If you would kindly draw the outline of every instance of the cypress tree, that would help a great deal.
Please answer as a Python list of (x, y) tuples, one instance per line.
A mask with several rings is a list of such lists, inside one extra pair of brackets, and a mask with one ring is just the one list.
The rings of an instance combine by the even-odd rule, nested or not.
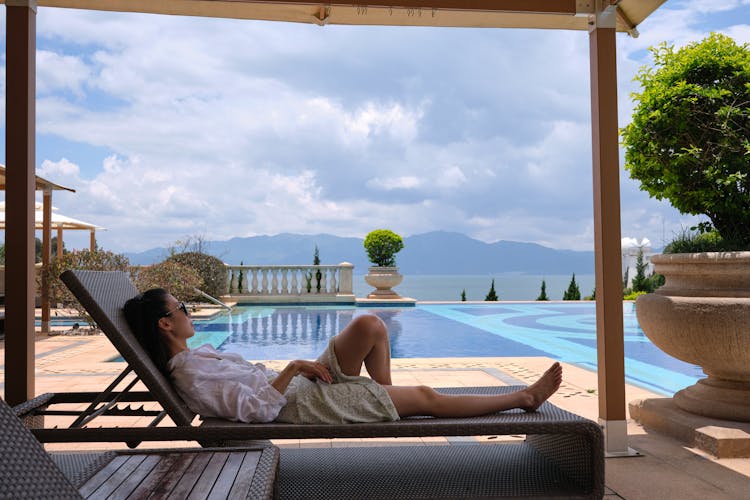
[(545, 280), (542, 280), (541, 287), (540, 295), (538, 296), (536, 300), (539, 301), (548, 301), (549, 299), (546, 292), (546, 284)]
[[(321, 290), (321, 284), (322, 274), (320, 270), (321, 269), (317, 269), (315, 273), (316, 283), (316, 289), (319, 294)], [(317, 266), (321, 265), (320, 264), (319, 250), (317, 245), (315, 245), (314, 254), (314, 258), (313, 265)]]
[(651, 288), (651, 284), (648, 278), (646, 277), (645, 272), (647, 265), (644, 261), (642, 247), (638, 253), (636, 261), (636, 273), (632, 282), (632, 292), (649, 292), (653, 291)]
[(580, 290), (575, 280), (575, 274), (573, 273), (571, 281), (568, 288), (564, 293), (563, 300), (580, 300), (581, 298)]
[(463, 289), (461, 295), (461, 301), (464, 302), (466, 301), (466, 293), (465, 289)]
[(495, 290), (494, 279), (493, 277), (490, 290), (485, 299), (485, 301), (496, 301), (498, 300), (498, 296)]

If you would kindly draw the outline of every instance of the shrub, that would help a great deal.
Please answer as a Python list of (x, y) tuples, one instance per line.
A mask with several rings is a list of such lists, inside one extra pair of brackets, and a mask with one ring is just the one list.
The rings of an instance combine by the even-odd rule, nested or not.
[(364, 241), (364, 245), (370, 261), (377, 266), (382, 267), (391, 267), (395, 266), (395, 254), (399, 252), (404, 246), (402, 237), (392, 231), (383, 229), (379, 229), (369, 232)]
[[(68, 307), (72, 307), (93, 326), (93, 321), (59, 278), (63, 272), (72, 269), (130, 272), (130, 266), (128, 258), (123, 255), (98, 249), (93, 252), (89, 250), (74, 250), (64, 254), (61, 258), (53, 257), (47, 271), (51, 303), (56, 304), (60, 303)], [(41, 276), (39, 274), (37, 286), (41, 288)]]
[(636, 291), (628, 294), (623, 297), (623, 300), (636, 300), (638, 296), (646, 294), (650, 292), (642, 291)]
[(152, 288), (163, 288), (167, 290), (176, 298), (180, 301), (184, 301), (192, 299), (196, 295), (194, 289), (202, 285), (202, 279), (196, 271), (189, 267), (167, 259), (166, 261), (150, 266), (137, 269), (134, 280), (137, 288), (141, 293)]
[(682, 253), (711, 252), (728, 251), (732, 249), (723, 239), (717, 231), (700, 232), (696, 230), (690, 230), (684, 229), (681, 233), (675, 236), (671, 242), (664, 248), (664, 253)]
[(631, 177), (641, 182), (641, 189), (657, 199), (666, 199), (681, 213), (706, 216), (711, 220), (698, 225), (701, 232), (716, 230), (728, 247), (734, 250), (750, 249), (750, 105), (750, 46), (737, 44), (725, 35), (713, 33), (702, 41), (677, 50), (665, 44), (652, 48), (655, 68), (643, 67), (636, 78), (641, 84), (642, 92), (632, 94), (635, 105), (632, 122), (621, 132), (625, 149), (625, 166)]
[[(219, 297), (228, 293), (228, 272), (224, 263), (219, 259), (215, 257), (204, 253), (196, 252), (185, 252), (170, 256), (166, 261), (175, 262), (192, 269), (201, 277), (201, 283), (195, 288), (199, 288), (204, 292), (214, 297)], [(193, 293), (193, 297), (197, 297)]]

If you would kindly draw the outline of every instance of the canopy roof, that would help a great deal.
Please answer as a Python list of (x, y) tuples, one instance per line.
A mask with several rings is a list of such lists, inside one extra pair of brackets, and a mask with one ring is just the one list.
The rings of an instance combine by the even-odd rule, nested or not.
[[(58, 208), (52, 207), (52, 211), (50, 223), (51, 229), (76, 230), (101, 230), (105, 228), (96, 225), (65, 216), (56, 212)], [(35, 229), (39, 230), (43, 230), (43, 209), (42, 204), (37, 202), (35, 205)], [(5, 230), (5, 202), (0, 202), (0, 230)]]
[[(50, 181), (39, 176), (35, 176), (36, 178), (36, 190), (66, 190), (71, 192), (75, 192), (74, 189), (59, 185)], [(4, 165), (0, 165), (0, 190), (6, 190), (6, 168)], [(4, 202), (3, 204), (3, 212), (4, 210)]]
[[(339, 0), (331, 0), (323, 2), (284, 0), (36, 0), (38, 6), (126, 12), (136, 12), (211, 17), (281, 21), (320, 24), (464, 27), (487, 27), (589, 30), (589, 17), (595, 10), (596, 0)], [(602, 4), (614, 6), (617, 11), (617, 30), (637, 36), (636, 27), (666, 0), (597, 0)], [(11, 5), (19, 0), (0, 0)]]

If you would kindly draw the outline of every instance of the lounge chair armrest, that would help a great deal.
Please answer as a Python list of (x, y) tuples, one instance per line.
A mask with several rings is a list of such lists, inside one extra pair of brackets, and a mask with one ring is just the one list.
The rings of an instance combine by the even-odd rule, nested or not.
[(23, 419), (38, 410), (46, 408), (50, 404), (50, 400), (56, 395), (53, 393), (45, 393), (43, 394), (12, 407), (12, 410), (17, 418)]

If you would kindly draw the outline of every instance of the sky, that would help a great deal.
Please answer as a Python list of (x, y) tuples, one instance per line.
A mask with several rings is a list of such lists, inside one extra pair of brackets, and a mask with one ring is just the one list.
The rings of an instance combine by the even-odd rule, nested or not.
[[(39, 7), (37, 18), (37, 174), (77, 191), (53, 193), (53, 203), (59, 213), (107, 228), (96, 233), (99, 247), (116, 252), (137, 252), (195, 238), (207, 241), (287, 232), (362, 237), (375, 228), (389, 228), (404, 236), (439, 230), (458, 232), (489, 243), (501, 240), (532, 242), (559, 249), (593, 250), (593, 224), (588, 33), (545, 30), (318, 26), (285, 23), (100, 12)], [(640, 37), (617, 34), (620, 126), (631, 121), (631, 93), (640, 89), (633, 79), (640, 67), (651, 64), (650, 47), (663, 42), (680, 47), (716, 31), (727, 34), (740, 43), (750, 43), (750, 0), (669, 0), (639, 27)], [(665, 201), (651, 200), (627, 174), (621, 152), (621, 236), (649, 240), (657, 248), (702, 218), (680, 214)], [(88, 248), (88, 232), (65, 232), (66, 248)], [(3, 92), (5, 83), (5, 8), (1, 17)]]

